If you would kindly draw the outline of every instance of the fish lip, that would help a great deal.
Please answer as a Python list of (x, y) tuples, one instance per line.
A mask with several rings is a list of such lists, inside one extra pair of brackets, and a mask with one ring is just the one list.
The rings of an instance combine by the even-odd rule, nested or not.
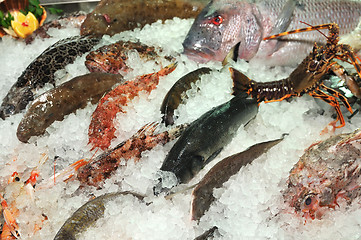
[(185, 49), (183, 50), (183, 54), (187, 56), (190, 59), (196, 62), (201, 63), (206, 63), (212, 60), (213, 60), (214, 56), (215, 56), (215, 52), (210, 49), (206, 48), (199, 48), (195, 49)]

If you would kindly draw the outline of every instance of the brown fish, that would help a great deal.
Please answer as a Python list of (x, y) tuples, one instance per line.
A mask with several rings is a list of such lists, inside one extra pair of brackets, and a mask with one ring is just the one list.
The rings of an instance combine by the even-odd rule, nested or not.
[(112, 86), (123, 81), (123, 77), (120, 75), (104, 73), (91, 73), (76, 77), (69, 81), (40, 95), (33, 101), (20, 123), (17, 130), (17, 136), (19, 140), (25, 143), (29, 140), (31, 136), (38, 136), (43, 134), (48, 126), (49, 126), (55, 121), (61, 121), (67, 115), (76, 111), (77, 109), (86, 107), (89, 101), (94, 104), (98, 102), (101, 97), (107, 92), (111, 90)]
[(232, 155), (224, 159), (219, 162), (212, 168), (209, 171), (197, 185), (192, 193), (193, 197), (191, 211), (193, 220), (199, 220), (209, 208), (211, 204), (215, 199), (213, 195), (213, 191), (215, 188), (219, 188), (232, 176), (239, 172), (242, 167), (250, 163), (255, 159), (256, 159), (271, 148), (282, 141), (283, 138), (275, 140), (269, 141), (256, 144), (250, 147), (246, 150), (242, 152)]
[(159, 0), (155, 1), (151, 0), (135, 0), (131, 1), (117, 0), (102, 0), (96, 7), (87, 17), (81, 27), (81, 35), (88, 35), (101, 36), (106, 34), (111, 36), (122, 31), (131, 30), (155, 22), (160, 19), (161, 20), (172, 19), (173, 17), (186, 18), (194, 18), (207, 3), (209, 1), (203, 0)]
[(200, 79), (202, 75), (210, 73), (212, 69), (205, 67), (203, 67), (198, 69), (187, 74), (178, 80), (172, 87), (165, 96), (161, 106), (161, 112), (163, 115), (163, 120), (166, 126), (169, 125), (173, 125), (174, 121), (174, 112), (182, 102), (184, 102), (185, 97), (184, 96), (187, 90), (191, 89), (193, 83)]
[(132, 159), (136, 162), (140, 159), (143, 151), (150, 150), (159, 144), (163, 144), (163, 145), (176, 138), (183, 132), (187, 125), (181, 125), (160, 133), (154, 133), (158, 124), (154, 123), (146, 125), (142, 128), (129, 139), (119, 144), (114, 148), (100, 155), (93, 160), (78, 169), (76, 178), (83, 184), (97, 187), (101, 186), (105, 179), (109, 178), (118, 168), (121, 161), (123, 159), (127, 160)]
[(73, 213), (73, 215), (69, 218), (66, 221), (57, 233), (54, 240), (76, 240), (78, 235), (85, 231), (88, 228), (93, 225), (96, 221), (104, 216), (105, 208), (106, 203), (116, 200), (116, 199), (126, 195), (131, 195), (138, 199), (139, 201), (143, 201), (144, 196), (135, 193), (129, 192), (117, 192), (113, 193), (107, 193), (98, 197), (93, 199), (86, 203)]

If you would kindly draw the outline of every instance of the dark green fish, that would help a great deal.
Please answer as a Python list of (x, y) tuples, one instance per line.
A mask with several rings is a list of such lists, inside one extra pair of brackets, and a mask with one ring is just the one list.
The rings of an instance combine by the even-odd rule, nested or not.
[[(258, 111), (258, 105), (255, 99), (247, 99), (247, 93), (240, 93), (229, 101), (214, 108), (204, 114), (199, 118), (190, 124), (190, 126), (183, 132), (166, 157), (160, 170), (174, 173), (179, 183), (186, 183), (192, 179), (194, 175), (198, 173), (204, 166), (216, 157), (227, 144), (231, 141), (237, 130), (242, 124), (246, 124), (255, 117)], [(162, 178), (154, 188), (154, 193), (158, 194), (163, 191), (168, 190), (162, 186)]]
[(96, 222), (96, 221), (104, 216), (105, 208), (105, 204), (123, 195), (128, 195), (128, 194), (132, 195), (140, 200), (144, 199), (144, 196), (129, 192), (117, 192), (115, 193), (108, 193), (91, 200), (83, 205), (78, 210), (74, 212), (72, 216), (68, 219), (66, 221), (57, 233), (54, 240), (76, 240), (76, 236), (84, 231)]
[(269, 141), (256, 144), (250, 147), (246, 150), (242, 152), (232, 155), (222, 160), (212, 167), (199, 183), (197, 185), (193, 191), (193, 196), (191, 212), (193, 220), (199, 220), (209, 208), (211, 204), (215, 199), (213, 193), (213, 189), (222, 187), (223, 183), (229, 180), (229, 178), (239, 172), (242, 167), (250, 163), (255, 159), (256, 159), (271, 148), (283, 140), (283, 138), (275, 140)]
[(0, 107), (0, 117), (3, 119), (19, 112), (25, 108), (29, 102), (34, 99), (34, 93), (37, 89), (42, 87), (47, 83), (55, 84), (54, 75), (56, 71), (64, 68), (68, 64), (73, 62), (79, 56), (91, 50), (93, 46), (97, 44), (100, 40), (99, 38), (94, 38), (78, 36), (63, 39), (57, 42), (48, 48), (42, 53), (29, 65), (11, 88), (5, 97)]

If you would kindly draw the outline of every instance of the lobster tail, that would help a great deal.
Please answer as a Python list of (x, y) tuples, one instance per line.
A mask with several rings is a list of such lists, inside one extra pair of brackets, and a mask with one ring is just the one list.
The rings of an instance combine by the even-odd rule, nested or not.
[(7, 12), (13, 10), (17, 10), (24, 9), (29, 5), (29, 1), (27, 0), (5, 0), (1, 2), (0, 3), (0, 10), (6, 13)]
[(243, 92), (249, 92), (249, 91), (251, 87), (251, 82), (252, 80), (250, 79), (245, 75), (239, 71), (231, 67), (229, 69), (231, 73), (231, 77), (233, 80), (233, 89), (232, 87), (233, 93), (231, 93), (235, 96)]

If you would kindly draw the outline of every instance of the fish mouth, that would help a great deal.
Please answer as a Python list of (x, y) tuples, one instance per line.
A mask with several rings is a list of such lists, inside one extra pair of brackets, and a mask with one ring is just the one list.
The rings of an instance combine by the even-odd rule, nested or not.
[(191, 49), (187, 49), (185, 48), (183, 52), (188, 58), (196, 62), (201, 63), (206, 63), (212, 60), (216, 60), (215, 57), (215, 53), (211, 50), (207, 48)]

